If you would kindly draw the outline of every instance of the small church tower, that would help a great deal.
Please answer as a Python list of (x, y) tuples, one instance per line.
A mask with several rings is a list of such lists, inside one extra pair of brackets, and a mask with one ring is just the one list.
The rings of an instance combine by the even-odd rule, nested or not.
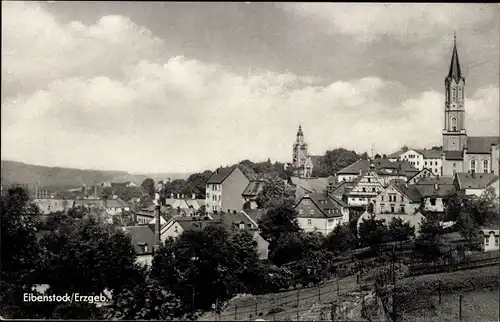
[(297, 175), (301, 177), (311, 177), (313, 168), (312, 160), (309, 156), (308, 151), (308, 147), (307, 143), (305, 143), (304, 139), (304, 135), (301, 127), (299, 124), (299, 128), (296, 137), (296, 141), (293, 146), (293, 160), (292, 165), (295, 170)]

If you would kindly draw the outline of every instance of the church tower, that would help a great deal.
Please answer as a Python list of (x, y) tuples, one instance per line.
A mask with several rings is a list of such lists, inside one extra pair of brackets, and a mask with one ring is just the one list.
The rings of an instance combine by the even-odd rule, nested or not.
[(454, 38), (454, 44), (449, 72), (445, 79), (445, 107), (444, 128), (442, 132), (443, 138), (443, 151), (458, 151), (462, 152), (466, 145), (467, 137), (465, 127), (465, 114), (464, 99), (465, 79), (461, 71), (456, 43), (456, 35)]
[(308, 147), (307, 143), (305, 143), (304, 139), (304, 135), (301, 127), (299, 124), (299, 128), (296, 137), (296, 141), (293, 146), (293, 160), (292, 164), (295, 170), (297, 175), (301, 177), (310, 177), (312, 174), (312, 161), (308, 153)]

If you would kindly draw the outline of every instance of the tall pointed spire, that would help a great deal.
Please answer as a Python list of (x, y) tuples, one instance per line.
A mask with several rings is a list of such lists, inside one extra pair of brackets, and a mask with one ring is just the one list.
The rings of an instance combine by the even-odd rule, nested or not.
[(454, 79), (457, 83), (464, 77), (462, 77), (458, 54), (456, 43), (456, 33), (454, 33), (454, 44), (450, 68), (447, 78), (452, 79)]
[(303, 136), (303, 133), (301, 125), (299, 125), (299, 129), (298, 130), (297, 135), (299, 135)]

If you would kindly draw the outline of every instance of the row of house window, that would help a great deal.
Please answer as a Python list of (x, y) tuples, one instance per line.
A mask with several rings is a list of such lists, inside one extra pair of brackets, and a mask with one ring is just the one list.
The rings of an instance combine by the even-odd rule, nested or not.
[[(334, 222), (334, 220), (332, 219), (328, 219), (327, 222), (329, 225), (333, 224)], [(312, 220), (310, 219), (308, 219), (307, 223), (310, 227), (312, 224)]]
[[(483, 172), (486, 173), (488, 172), (488, 164), (489, 166), (488, 160), (484, 160), (483, 163)], [(476, 173), (476, 160), (471, 160), (470, 163), (470, 169), (475, 171)]]
[[(363, 187), (362, 190), (363, 192), (367, 192), (365, 187)], [(372, 192), (376, 192), (376, 189), (374, 188), (372, 188)]]
[[(425, 162), (424, 160), (424, 165), (427, 166), (428, 165), (426, 160)], [(431, 160), (430, 162), (429, 160), (429, 165), (432, 166), (433, 165)], [(437, 167), (438, 163), (437, 160), (436, 162), (435, 160), (434, 165), (436, 165)]]
[[(390, 212), (392, 213), (395, 213), (395, 205), (390, 205), (390, 210), (391, 208)], [(405, 206), (403, 205), (401, 206), (400, 207), (400, 211), (401, 213), (405, 213)], [(384, 204), (381, 204), (382, 209), (384, 206)]]

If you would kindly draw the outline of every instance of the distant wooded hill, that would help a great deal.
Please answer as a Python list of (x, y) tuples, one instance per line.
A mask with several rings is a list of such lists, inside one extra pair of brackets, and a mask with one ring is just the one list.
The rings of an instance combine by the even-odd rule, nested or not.
[(87, 170), (58, 167), (52, 167), (33, 165), (15, 161), (7, 161), (1, 160), (1, 179), (2, 185), (7, 186), (11, 184), (26, 184), (32, 186), (38, 183), (45, 188), (52, 189), (66, 189), (79, 187), (83, 184), (89, 186), (103, 181), (110, 182), (121, 182), (132, 181), (139, 185), (148, 177), (156, 181), (163, 180), (170, 177), (174, 180), (187, 178), (190, 174), (178, 173), (140, 174), (134, 174), (123, 171), (113, 171)]

